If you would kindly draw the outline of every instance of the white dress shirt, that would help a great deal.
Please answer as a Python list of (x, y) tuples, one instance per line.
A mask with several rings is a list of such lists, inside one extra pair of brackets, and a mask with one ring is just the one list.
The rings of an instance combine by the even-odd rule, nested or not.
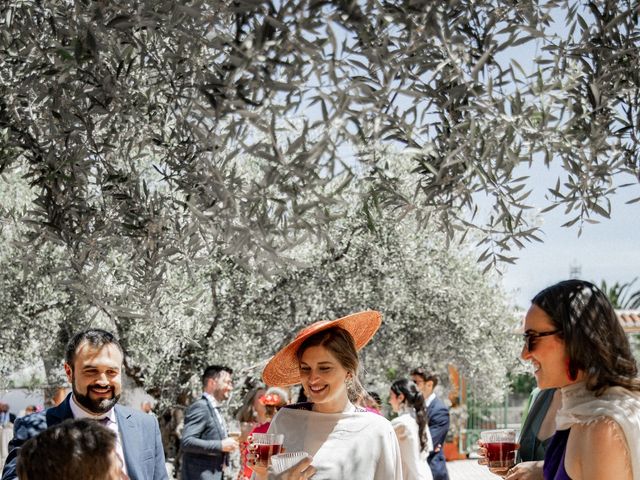
[(71, 395), (71, 400), (69, 404), (74, 418), (79, 419), (86, 418), (93, 419), (100, 422), (102, 419), (107, 418), (109, 422), (103, 423), (105, 426), (116, 434), (116, 452), (122, 461), (122, 468), (124, 473), (127, 473), (124, 453), (122, 447), (122, 441), (118, 427), (117, 420), (114, 409), (112, 408), (104, 414), (97, 414), (89, 413), (79, 406), (75, 399), (74, 395)]
[(228, 436), (226, 423), (220, 411), (221, 406), (215, 398), (211, 395), (203, 391), (203, 396), (207, 399), (211, 406), (212, 406), (216, 416), (222, 428), (224, 437), (225, 439)]

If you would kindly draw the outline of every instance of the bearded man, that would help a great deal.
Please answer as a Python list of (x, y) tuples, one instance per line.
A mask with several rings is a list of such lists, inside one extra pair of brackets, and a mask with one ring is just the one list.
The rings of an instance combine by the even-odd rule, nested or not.
[(123, 461), (123, 474), (132, 480), (168, 480), (159, 428), (156, 417), (117, 404), (122, 388), (122, 369), (124, 354), (122, 347), (113, 334), (101, 329), (88, 329), (73, 336), (66, 348), (64, 369), (73, 390), (61, 404), (45, 411), (20, 418), (15, 422), (13, 439), (9, 445), (10, 451), (3, 471), (2, 480), (17, 479), (16, 466), (22, 444), (48, 428), (72, 418), (87, 418), (96, 420), (116, 434), (116, 453)]

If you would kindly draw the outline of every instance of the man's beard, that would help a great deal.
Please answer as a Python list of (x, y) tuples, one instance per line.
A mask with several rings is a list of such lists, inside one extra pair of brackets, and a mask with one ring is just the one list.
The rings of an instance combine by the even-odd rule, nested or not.
[(120, 394), (116, 395), (113, 387), (111, 387), (112, 397), (110, 398), (93, 399), (89, 397), (89, 393), (92, 387), (91, 385), (87, 387), (87, 395), (81, 394), (76, 388), (75, 382), (72, 382), (72, 387), (73, 395), (78, 404), (79, 404), (87, 410), (95, 414), (103, 414), (110, 410), (118, 401), (120, 397)]

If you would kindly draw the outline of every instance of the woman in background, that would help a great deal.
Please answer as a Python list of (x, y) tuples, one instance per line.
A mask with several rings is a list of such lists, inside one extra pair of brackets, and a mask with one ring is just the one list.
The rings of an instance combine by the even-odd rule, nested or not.
[[(266, 421), (253, 428), (249, 435), (256, 433), (267, 433), (272, 419), (278, 410), (289, 403), (289, 395), (284, 389), (277, 387), (270, 387), (258, 400), (264, 407)], [(239, 480), (247, 480), (251, 478), (253, 470), (247, 466), (248, 443), (246, 441), (241, 444), (241, 461), (242, 465)]]
[(263, 424), (267, 419), (264, 405), (258, 400), (266, 393), (266, 387), (263, 383), (259, 382), (248, 391), (243, 400), (243, 402), (236, 415), (236, 419), (240, 424), (241, 434), (239, 441), (244, 442), (249, 432), (258, 425)]
[(399, 415), (391, 421), (399, 442), (401, 455), (403, 480), (431, 480), (433, 476), (427, 463), (427, 454), (434, 449), (429, 431), (424, 397), (413, 381), (406, 379), (399, 379), (392, 384), (390, 389), (389, 402), (394, 412)]

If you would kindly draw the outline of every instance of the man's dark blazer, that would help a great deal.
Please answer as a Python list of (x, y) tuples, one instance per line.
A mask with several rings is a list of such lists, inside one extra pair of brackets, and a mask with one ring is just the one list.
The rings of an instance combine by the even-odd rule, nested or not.
[(182, 456), (182, 480), (221, 480), (223, 476), (223, 469), (228, 455), (222, 451), (222, 441), (225, 437), (224, 428), (220, 423), (209, 400), (203, 396), (188, 407), (185, 414), (184, 426), (181, 439)]
[(429, 430), (433, 441), (434, 449), (438, 449), (439, 445), (439, 451), (430, 453), (427, 460), (432, 473), (434, 480), (449, 480), (443, 448), (449, 427), (450, 421), (449, 410), (439, 398), (436, 396), (427, 409), (428, 421)]
[[(155, 416), (146, 414), (117, 404), (114, 408), (124, 455), (127, 473), (131, 480), (168, 480), (168, 477), (158, 424)], [(69, 404), (71, 393), (59, 406), (50, 408), (45, 411), (18, 418), (14, 426), (14, 436), (9, 445), (10, 450), (3, 469), (2, 480), (12, 480), (17, 478), (16, 467), (17, 459), (21, 445), (26, 441), (48, 428), (65, 420), (73, 418), (73, 414)]]

